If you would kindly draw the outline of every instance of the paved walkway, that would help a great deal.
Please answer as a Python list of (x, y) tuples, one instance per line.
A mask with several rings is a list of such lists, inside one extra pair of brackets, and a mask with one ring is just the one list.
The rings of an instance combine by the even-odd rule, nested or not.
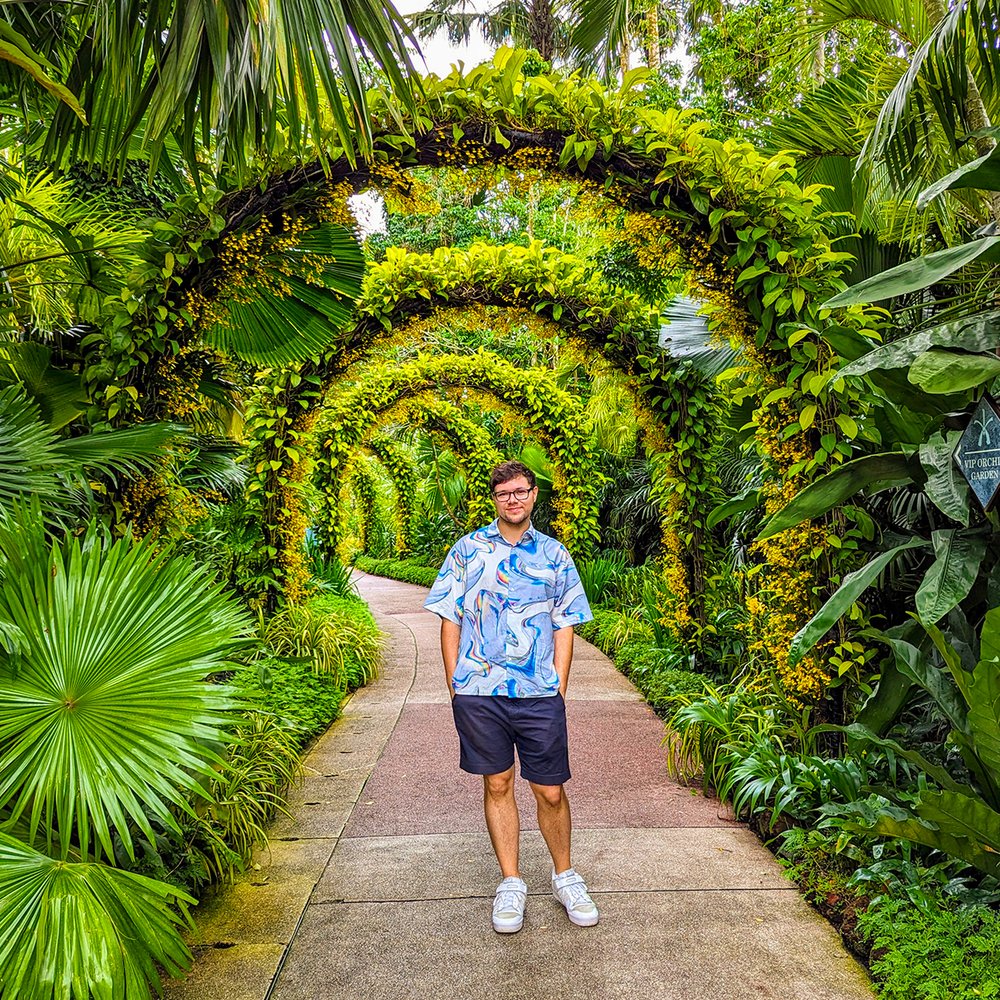
[(663, 727), (635, 690), (595, 648), (578, 639), (567, 703), (574, 777), (568, 786), (574, 812), (574, 865), (586, 876), (603, 916), (597, 928), (574, 928), (548, 892), (549, 860), (536, 826), (530, 792), (521, 781), (522, 872), (530, 891), (524, 928), (517, 935), (499, 936), (490, 929), (490, 908), (498, 874), (481, 815), (481, 780), (458, 771), (458, 748), (439, 659), (437, 619), (421, 609), (424, 589), (363, 575), (358, 585), (389, 638), (383, 675), (355, 696), (306, 760), (307, 779), (272, 832), (272, 846), (249, 876), (211, 903), (197, 921), (203, 941), (194, 973), (168, 990), (170, 1000), (558, 1000), (578, 997), (593, 1000), (871, 1000), (869, 981), (829, 925), (806, 905), (765, 848), (745, 828), (720, 817), (719, 805), (667, 779), (661, 742)]

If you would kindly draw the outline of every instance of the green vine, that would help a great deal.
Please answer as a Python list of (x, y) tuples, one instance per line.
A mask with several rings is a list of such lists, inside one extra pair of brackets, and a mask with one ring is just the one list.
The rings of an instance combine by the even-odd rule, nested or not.
[(418, 481), (415, 463), (404, 447), (392, 438), (380, 435), (372, 438), (367, 442), (367, 447), (382, 465), (393, 484), (396, 494), (396, 550), (399, 557), (404, 558), (412, 553), (416, 528), (417, 512), (415, 503)]

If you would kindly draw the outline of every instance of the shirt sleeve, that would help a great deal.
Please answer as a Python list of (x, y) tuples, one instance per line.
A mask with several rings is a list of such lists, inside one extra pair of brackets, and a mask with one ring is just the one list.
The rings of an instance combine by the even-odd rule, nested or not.
[(462, 549), (461, 539), (450, 550), (424, 603), (424, 607), (440, 617), (461, 625), (464, 612), (463, 606), (465, 591), (466, 561)]
[(593, 619), (593, 615), (576, 567), (568, 551), (564, 548), (556, 570), (556, 592), (552, 614), (553, 628), (557, 630), (565, 627), (577, 625)]

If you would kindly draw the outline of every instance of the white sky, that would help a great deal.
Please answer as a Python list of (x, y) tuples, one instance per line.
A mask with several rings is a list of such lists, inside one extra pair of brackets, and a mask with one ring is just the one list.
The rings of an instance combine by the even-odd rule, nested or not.
[[(450, 72), (452, 64), (463, 61), (467, 69), (492, 59), (494, 48), (483, 40), (477, 31), (473, 31), (471, 42), (466, 46), (454, 46), (449, 43), (445, 32), (441, 30), (435, 38), (420, 43), (426, 65), (427, 71), (442, 77)], [(395, 7), (403, 16), (425, 9), (428, 5), (427, 0), (396, 0)], [(488, 4), (478, 3), (469, 5), (468, 11), (490, 9)], [(418, 70), (424, 71), (418, 59), (415, 65)]]

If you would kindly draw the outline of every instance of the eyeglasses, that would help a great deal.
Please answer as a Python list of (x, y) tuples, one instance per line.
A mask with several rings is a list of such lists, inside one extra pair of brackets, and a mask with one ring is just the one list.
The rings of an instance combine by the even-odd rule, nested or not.
[(512, 499), (519, 501), (523, 501), (527, 499), (534, 488), (521, 488), (510, 491), (500, 491), (493, 494), (495, 500), (499, 503), (504, 503), (508, 502)]

